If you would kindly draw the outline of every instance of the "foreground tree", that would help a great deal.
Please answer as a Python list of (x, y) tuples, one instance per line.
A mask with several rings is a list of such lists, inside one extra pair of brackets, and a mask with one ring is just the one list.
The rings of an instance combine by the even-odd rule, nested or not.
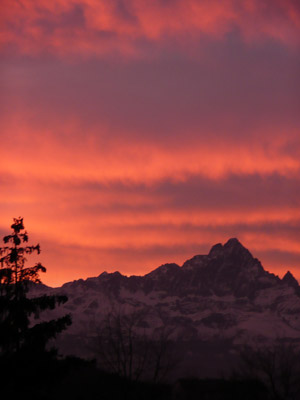
[(240, 362), (237, 370), (234, 376), (249, 379), (254, 379), (262, 382), (268, 390), (270, 394), (270, 399), (283, 400), (298, 400), (300, 397), (300, 356), (299, 348), (291, 342), (286, 342), (278, 339), (273, 343), (268, 344), (270, 345), (252, 347), (247, 345), (240, 352)]
[(97, 355), (99, 365), (102, 369), (116, 374), (132, 381), (148, 380), (156, 383), (164, 381), (178, 363), (175, 353), (173, 343), (170, 339), (171, 331), (163, 327), (148, 335), (143, 327), (144, 325), (144, 310), (140, 310), (130, 313), (119, 312), (112, 311), (106, 315), (98, 329), (97, 336), (97, 340), (94, 349)]
[(44, 295), (37, 297), (29, 297), (28, 292), (31, 284), (37, 284), (41, 283), (39, 272), (46, 272), (46, 268), (39, 263), (29, 267), (25, 266), (26, 260), (25, 256), (34, 253), (40, 253), (40, 245), (32, 246), (27, 245), (28, 239), (28, 234), (24, 229), (23, 218), (15, 218), (11, 227), (13, 231), (10, 235), (5, 236), (3, 239), (5, 246), (0, 248), (0, 355), (5, 357), (26, 352), (28, 352), (32, 355), (45, 353), (48, 341), (53, 338), (71, 324), (71, 319), (70, 315), (66, 315), (58, 319), (32, 324), (32, 316), (38, 318), (42, 310), (53, 309), (58, 305), (67, 301), (67, 296), (54, 296)]

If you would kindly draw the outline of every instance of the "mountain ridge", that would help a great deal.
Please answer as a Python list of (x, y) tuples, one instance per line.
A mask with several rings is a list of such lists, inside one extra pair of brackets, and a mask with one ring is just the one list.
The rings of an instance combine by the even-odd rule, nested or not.
[(61, 290), (78, 285), (97, 286), (103, 282), (116, 293), (116, 289), (123, 285), (132, 292), (141, 289), (148, 293), (152, 290), (161, 290), (166, 292), (170, 295), (184, 296), (188, 294), (195, 294), (205, 296), (213, 295), (222, 296), (226, 294), (232, 294), (237, 297), (253, 297), (257, 291), (271, 287), (277, 284), (283, 284), (292, 287), (298, 292), (300, 292), (299, 284), (290, 271), (281, 279), (276, 275), (265, 270), (259, 260), (253, 257), (249, 250), (244, 247), (237, 238), (231, 238), (223, 245), (220, 243), (214, 245), (207, 255), (197, 255), (187, 260), (180, 266), (175, 263), (165, 263), (145, 275), (133, 275), (129, 276), (123, 275), (118, 271), (110, 273), (104, 271), (97, 277), (92, 277), (85, 280), (81, 279), (66, 283), (61, 286)]
[(185, 261), (182, 266), (172, 263), (167, 263), (142, 276), (133, 275), (125, 276), (118, 271), (111, 273), (103, 272), (97, 277), (68, 282), (59, 288), (35, 287), (31, 294), (41, 293), (64, 294), (69, 298), (68, 302), (55, 312), (63, 314), (70, 312), (73, 317), (73, 324), (63, 336), (67, 344), (74, 339), (77, 343), (71, 349), (83, 349), (80, 355), (85, 352), (83, 344), (91, 337), (95, 337), (98, 328), (109, 314), (117, 312), (130, 315), (137, 312), (143, 315), (142, 323), (146, 334), (150, 336), (157, 330), (162, 328), (172, 332), (172, 340), (194, 343), (205, 342), (209, 343), (219, 340), (226, 340), (237, 346), (252, 340), (260, 342), (267, 340), (274, 340), (279, 337), (285, 340), (300, 340), (300, 286), (289, 270), (282, 279), (276, 275), (265, 270), (259, 260), (235, 238), (231, 238), (223, 245), (219, 243), (213, 246), (207, 255), (197, 255)]
[(45, 285), (50, 289), (58, 289), (76, 283), (90, 281), (88, 280), (102, 278), (105, 276), (121, 276), (127, 278), (143, 278), (148, 276), (155, 276), (156, 272), (171, 268), (175, 271), (181, 268), (188, 269), (192, 265), (203, 265), (203, 260), (207, 260), (208, 257), (213, 258), (220, 256), (224, 252), (235, 256), (240, 255), (244, 255), (245, 259), (251, 260), (251, 259), (256, 261), (258, 266), (262, 268), (266, 272), (271, 275), (276, 277), (282, 281), (291, 285), (295, 286), (295, 282), (299, 287), (299, 283), (290, 271), (287, 271), (282, 279), (276, 275), (272, 273), (265, 270), (258, 259), (253, 257), (249, 250), (242, 245), (240, 241), (236, 238), (231, 238), (223, 245), (220, 243), (214, 244), (207, 255), (196, 255), (189, 259), (184, 262), (181, 267), (178, 263), (165, 263), (161, 265), (153, 270), (143, 275), (124, 275), (118, 271), (109, 272), (105, 271), (95, 277), (89, 277), (85, 279), (80, 278), (75, 280), (64, 283), (62, 286), (53, 288), (49, 286)]

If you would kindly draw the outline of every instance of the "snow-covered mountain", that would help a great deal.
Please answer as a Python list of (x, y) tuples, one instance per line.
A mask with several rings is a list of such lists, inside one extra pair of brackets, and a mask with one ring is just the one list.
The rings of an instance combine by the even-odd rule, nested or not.
[(150, 334), (155, 330), (163, 326), (171, 329), (173, 339), (181, 341), (206, 342), (213, 340), (230, 340), (237, 345), (248, 342), (249, 340), (260, 341), (278, 338), (288, 338), (296, 340), (300, 337), (300, 289), (297, 281), (289, 271), (282, 280), (277, 276), (264, 270), (261, 264), (238, 240), (233, 238), (223, 245), (219, 244), (214, 245), (208, 255), (198, 255), (188, 260), (181, 266), (174, 264), (165, 264), (143, 276), (124, 276), (118, 272), (110, 273), (105, 272), (97, 277), (65, 283), (62, 287), (54, 289), (43, 287), (36, 288), (33, 294), (41, 291), (49, 293), (64, 294), (68, 296), (68, 302), (54, 313), (72, 313), (73, 323), (64, 335), (79, 339), (78, 343), (83, 344), (88, 337), (95, 335), (103, 318), (111, 311), (129, 314), (139, 310), (143, 313), (142, 329)]

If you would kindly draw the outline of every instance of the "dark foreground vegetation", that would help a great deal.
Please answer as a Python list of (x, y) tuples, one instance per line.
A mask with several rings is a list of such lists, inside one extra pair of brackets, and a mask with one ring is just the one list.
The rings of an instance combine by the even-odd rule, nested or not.
[[(23, 219), (17, 218), (12, 225), (12, 233), (4, 237), (4, 245), (0, 250), (0, 399), (60, 400), (67, 399), (77, 400), (108, 399), (148, 400), (152, 399), (189, 400), (199, 399), (214, 400), (261, 400), (300, 400), (300, 356), (294, 348), (282, 344), (266, 349), (245, 349), (241, 356), (241, 363), (231, 379), (180, 379), (171, 383), (164, 380), (165, 375), (176, 362), (176, 348), (169, 352), (171, 348), (167, 332), (162, 331), (159, 336), (151, 344), (146, 337), (139, 337), (138, 342), (134, 335), (135, 326), (139, 324), (138, 314), (131, 318), (111, 314), (105, 323), (97, 342), (98, 363), (75, 357), (61, 357), (50, 344), (56, 336), (71, 324), (71, 316), (67, 315), (50, 321), (34, 323), (42, 311), (54, 309), (59, 304), (67, 301), (66, 296), (51, 296), (45, 295), (33, 298), (27, 296), (30, 283), (40, 283), (39, 273), (47, 271), (40, 263), (30, 267), (25, 266), (26, 255), (41, 251), (39, 245), (27, 246), (28, 236), (24, 230)], [(138, 354), (132, 351), (133, 346), (139, 349)]]
[(189, 379), (179, 380), (172, 384), (136, 382), (111, 374), (100, 371), (93, 362), (85, 361), (81, 359), (68, 357), (60, 360), (50, 355), (33, 359), (28, 355), (24, 354), (6, 360), (1, 358), (1, 398), (10, 398), (40, 400), (68, 399), (79, 400), (102, 399), (149, 400), (156, 399), (160, 400), (209, 399), (234, 399), (238, 400), (267, 399), (267, 393), (265, 388), (261, 383), (253, 381), (227, 380), (203, 380)]
[(1, 398), (31, 399), (34, 400), (54, 400), (72, 399), (74, 400), (93, 399), (166, 399), (170, 398), (170, 388), (165, 385), (154, 385), (139, 383), (135, 383), (115, 375), (99, 371), (94, 363), (77, 358), (68, 357), (63, 359), (59, 359), (49, 354), (45, 354), (37, 358), (32, 358), (30, 355), (22, 354), (9, 359), (1, 358)]

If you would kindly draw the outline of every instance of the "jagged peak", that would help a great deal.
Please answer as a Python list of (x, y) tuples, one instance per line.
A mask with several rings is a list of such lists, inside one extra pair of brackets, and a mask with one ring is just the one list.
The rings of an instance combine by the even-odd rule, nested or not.
[(223, 251), (223, 245), (220, 243), (218, 243), (213, 246), (212, 247), (208, 255), (211, 256), (217, 255), (221, 252)]
[(195, 268), (204, 267), (207, 265), (206, 262), (207, 258), (212, 259), (221, 257), (222, 258), (229, 258), (232, 256), (237, 257), (247, 263), (254, 264), (260, 264), (259, 261), (254, 258), (247, 248), (245, 248), (237, 238), (231, 238), (223, 245), (220, 243), (213, 245), (208, 255), (197, 255), (190, 259), (185, 262), (182, 267), (185, 269), (191, 269)]
[(125, 276), (123, 275), (118, 271), (116, 271), (110, 272), (105, 271), (101, 273), (98, 277), (116, 276)]
[(293, 278), (295, 279), (292, 273), (288, 270), (284, 276), (283, 279), (292, 277)]
[(282, 282), (285, 283), (289, 286), (295, 287), (299, 287), (299, 283), (298, 282), (290, 271), (287, 271), (283, 278), (282, 277)]
[(195, 266), (199, 267), (203, 265), (203, 260), (208, 256), (202, 255), (196, 255), (190, 259), (186, 260), (182, 266), (182, 267), (184, 270), (191, 269), (192, 267), (192, 270)]
[(85, 282), (85, 280), (81, 278), (79, 279), (64, 283), (61, 287), (62, 288), (72, 287), (81, 285)]
[(212, 257), (220, 255), (225, 253), (229, 254), (228, 253), (232, 254), (233, 253), (237, 254), (238, 253), (247, 255), (251, 257), (252, 259), (252, 256), (248, 249), (243, 246), (240, 241), (236, 238), (231, 238), (223, 245), (220, 243), (214, 245), (211, 249), (208, 256)]
[(240, 254), (249, 258), (253, 258), (253, 257), (249, 250), (241, 244), (241, 242), (236, 238), (230, 238), (224, 245), (224, 249), (227, 253), (234, 254)]
[(231, 238), (224, 244), (224, 248), (227, 249), (232, 248), (237, 249), (235, 248), (242, 249), (246, 249), (248, 251), (241, 243), (237, 238)]
[(167, 273), (170, 271), (172, 271), (180, 269), (179, 265), (178, 265), (175, 263), (167, 263), (160, 266), (154, 270), (144, 276), (153, 276), (157, 274), (166, 273)]

